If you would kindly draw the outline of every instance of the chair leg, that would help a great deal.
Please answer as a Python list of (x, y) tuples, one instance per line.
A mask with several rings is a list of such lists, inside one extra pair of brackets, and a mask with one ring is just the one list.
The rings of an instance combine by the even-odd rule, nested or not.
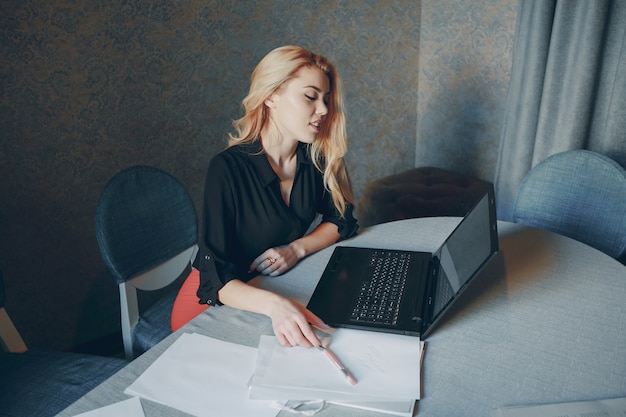
[(128, 360), (133, 360), (134, 358), (132, 335), (134, 329), (138, 322), (138, 316), (139, 318), (137, 295), (135, 287), (127, 283), (121, 283), (119, 286), (120, 296), (121, 318), (122, 335), (125, 355)]
[(3, 307), (0, 310), (0, 341), (3, 349), (9, 352), (14, 352), (21, 353), (26, 351), (27, 347), (20, 334), (14, 325), (11, 319)]

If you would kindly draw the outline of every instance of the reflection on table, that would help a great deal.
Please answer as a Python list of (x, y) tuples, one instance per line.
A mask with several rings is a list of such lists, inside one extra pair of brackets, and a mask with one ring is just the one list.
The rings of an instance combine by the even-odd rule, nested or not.
[[(576, 241), (551, 233), (499, 221), (500, 253), (466, 292), (440, 325), (428, 339), (422, 372), (422, 399), (417, 406), (418, 416), (489, 416), (492, 408), (508, 405), (539, 404), (626, 396), (626, 267), (603, 253)], [(271, 322), (266, 317), (223, 306), (209, 309), (60, 414), (67, 417), (129, 398), (122, 392), (183, 332), (194, 332), (256, 348), (261, 334), (272, 334)], [(428, 251), (434, 251), (459, 222), (459, 218), (420, 218), (387, 223), (367, 228), (354, 238), (338, 244), (355, 246)], [(259, 285), (294, 298), (306, 304), (332, 252), (330, 247), (304, 260), (288, 273), (280, 277), (260, 279)], [(356, 409), (330, 405), (316, 415), (323, 416), (373, 416), (378, 414)], [(182, 416), (186, 414), (148, 401), (142, 401), (146, 416)]]

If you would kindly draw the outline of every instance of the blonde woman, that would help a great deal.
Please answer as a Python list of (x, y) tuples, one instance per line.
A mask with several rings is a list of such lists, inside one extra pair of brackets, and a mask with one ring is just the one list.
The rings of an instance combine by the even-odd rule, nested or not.
[[(221, 304), (266, 315), (271, 319), (274, 332), (280, 343), (286, 346), (312, 346), (320, 343), (311, 326), (325, 327), (324, 323), (302, 305), (284, 296), (260, 288), (248, 282), (259, 275), (275, 276), (285, 273), (303, 258), (340, 240), (353, 236), (359, 227), (352, 213), (353, 204), (351, 186), (343, 157), (347, 149), (345, 121), (340, 78), (335, 68), (323, 57), (296, 46), (283, 46), (272, 51), (262, 59), (252, 74), (249, 93), (243, 101), (244, 116), (233, 123), (237, 133), (230, 136), (229, 147), (211, 160), (206, 177), (204, 197), (204, 228), (200, 241), (200, 250), (194, 265), (200, 272), (200, 281), (195, 299), (196, 307), (199, 298), (201, 304)], [(311, 233), (305, 234), (318, 213), (323, 220)], [(217, 274), (211, 273), (213, 260)]]

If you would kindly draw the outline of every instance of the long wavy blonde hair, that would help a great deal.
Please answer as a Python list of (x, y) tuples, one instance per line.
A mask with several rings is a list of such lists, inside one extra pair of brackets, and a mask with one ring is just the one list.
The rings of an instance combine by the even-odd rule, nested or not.
[(352, 188), (344, 158), (347, 151), (347, 138), (341, 80), (337, 71), (324, 57), (297, 46), (284, 46), (273, 50), (260, 61), (252, 74), (249, 92), (242, 103), (245, 115), (232, 123), (238, 135), (229, 134), (229, 146), (257, 141), (268, 119), (268, 109), (263, 102), (286, 82), (293, 78), (296, 72), (303, 67), (318, 67), (328, 76), (330, 83), (330, 91), (327, 115), (315, 140), (310, 146), (311, 159), (315, 166), (323, 175), (325, 187), (331, 194), (335, 207), (344, 216), (347, 204), (353, 204)]

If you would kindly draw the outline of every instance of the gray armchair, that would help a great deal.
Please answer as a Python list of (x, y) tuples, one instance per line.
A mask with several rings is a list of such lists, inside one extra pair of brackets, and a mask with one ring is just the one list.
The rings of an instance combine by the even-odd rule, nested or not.
[(555, 232), (572, 238), (594, 247), (623, 262), (626, 256), (626, 170), (609, 157), (587, 150), (572, 150), (553, 155), (533, 167), (523, 179), (517, 194), (513, 212), (514, 222)]

